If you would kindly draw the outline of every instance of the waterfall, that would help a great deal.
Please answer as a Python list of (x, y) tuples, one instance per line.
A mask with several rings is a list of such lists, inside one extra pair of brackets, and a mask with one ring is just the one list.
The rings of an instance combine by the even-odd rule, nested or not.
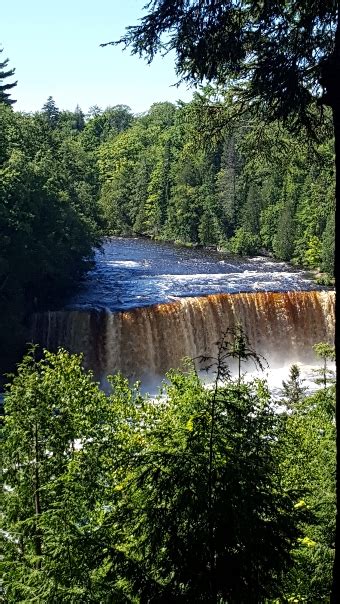
[(111, 312), (107, 310), (89, 310), (51, 311), (34, 315), (32, 323), (32, 340), (51, 350), (55, 350), (61, 346), (72, 352), (83, 352), (85, 366), (94, 370), (98, 380), (118, 371), (133, 379), (138, 379), (146, 375), (162, 376), (171, 367), (179, 367), (184, 356), (194, 358), (206, 354), (215, 355), (216, 345), (225, 330), (241, 323), (252, 347), (260, 354), (264, 355), (271, 366), (297, 362), (314, 362), (315, 358), (312, 347), (316, 342), (325, 341), (332, 342), (334, 337), (334, 315), (335, 293), (330, 291), (294, 291), (279, 293), (263, 292), (257, 293), (221, 294), (202, 297), (183, 298), (171, 303), (155, 305), (122, 312)]

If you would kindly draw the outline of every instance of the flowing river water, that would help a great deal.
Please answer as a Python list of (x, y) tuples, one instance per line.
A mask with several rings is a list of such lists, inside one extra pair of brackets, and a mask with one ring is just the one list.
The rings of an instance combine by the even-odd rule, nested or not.
[(184, 248), (137, 238), (110, 238), (105, 241), (101, 250), (96, 253), (95, 265), (77, 291), (63, 308), (35, 314), (32, 321), (32, 340), (51, 350), (62, 346), (72, 352), (83, 352), (85, 366), (93, 370), (97, 379), (105, 386), (106, 375), (121, 371), (131, 379), (140, 379), (150, 391), (170, 367), (179, 367), (184, 357), (196, 358), (202, 355), (216, 355), (216, 344), (227, 329), (242, 324), (253, 348), (267, 359), (270, 368), (264, 374), (273, 384), (284, 377), (292, 363), (300, 363), (305, 370), (317, 362), (311, 346), (320, 341), (332, 342), (334, 337), (334, 291), (318, 289), (305, 272), (265, 257), (243, 259), (212, 251)]

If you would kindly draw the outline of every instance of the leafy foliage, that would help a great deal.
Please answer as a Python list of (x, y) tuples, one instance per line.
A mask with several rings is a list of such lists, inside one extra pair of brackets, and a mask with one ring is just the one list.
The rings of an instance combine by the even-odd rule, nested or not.
[(244, 601), (261, 602), (295, 598), (327, 602), (333, 557), (335, 504), (334, 497), (334, 401), (332, 392), (323, 390), (296, 403), (292, 414), (275, 414), (267, 387), (261, 380), (246, 384), (240, 377), (234, 383), (223, 370), (224, 359), (216, 379), (224, 375), (227, 381), (216, 383), (214, 389), (205, 389), (189, 363), (186, 373), (170, 372), (165, 390), (156, 401), (141, 395), (137, 387), (130, 387), (122, 375), (111, 378), (112, 393), (105, 395), (81, 365), (81, 358), (61, 350), (55, 355), (45, 351), (39, 361), (33, 348), (12, 377), (5, 396), (5, 424), (3, 435), (4, 490), (3, 495), (4, 592), (7, 602), (25, 602), (37, 599), (46, 602), (217, 602)]
[(335, 549), (335, 524), (336, 508), (335, 485), (336, 455), (335, 440), (335, 394), (333, 386), (322, 390), (311, 396), (306, 396), (294, 405), (293, 412), (286, 417), (286, 428), (282, 442), (283, 448), (282, 467), (285, 485), (291, 488), (301, 488), (305, 493), (296, 505), (301, 511), (305, 510), (307, 517), (301, 524), (302, 534), (292, 550), (294, 564), (286, 579), (286, 595), (299, 601), (328, 602), (332, 583), (332, 573)]
[[(3, 455), (5, 471), (4, 528), (3, 538), (5, 547), (4, 565), (6, 598), (8, 602), (27, 602), (33, 597), (45, 602), (89, 602), (108, 601), (111, 585), (106, 576), (114, 573), (113, 564), (119, 565), (122, 555), (114, 550), (114, 542), (108, 543), (101, 531), (106, 509), (111, 509), (114, 498), (112, 487), (121, 476), (121, 466), (127, 446), (131, 455), (133, 442), (128, 439), (124, 446), (124, 437), (129, 436), (129, 427), (131, 404), (136, 399), (124, 380), (116, 378), (110, 399), (100, 390), (91, 373), (84, 373), (79, 356), (71, 356), (62, 349), (55, 356), (45, 351), (42, 360), (36, 361), (34, 348), (22, 361), (6, 395), (6, 410)], [(108, 582), (103, 594), (103, 580)]]
[(0, 105), (0, 136), (1, 140), (0, 167), (0, 227), (2, 235), (0, 253), (1, 370), (11, 368), (27, 334), (25, 322), (29, 313), (42, 307), (47, 303), (53, 304), (82, 273), (89, 265), (99, 234), (99, 215), (95, 204), (97, 182), (91, 160), (84, 151), (76, 134), (77, 130), (65, 129), (58, 111), (43, 112), (33, 116), (15, 113), (4, 105)]

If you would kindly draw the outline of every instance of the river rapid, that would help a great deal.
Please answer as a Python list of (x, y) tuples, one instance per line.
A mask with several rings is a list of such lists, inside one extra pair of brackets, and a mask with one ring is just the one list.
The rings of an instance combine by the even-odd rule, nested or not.
[(65, 308), (74, 309), (104, 308), (114, 311), (122, 311), (155, 304), (167, 303), (183, 297), (194, 297), (220, 293), (301, 291), (307, 291), (319, 289), (306, 271), (294, 268), (285, 263), (276, 261), (266, 257), (243, 258), (210, 250), (189, 248), (137, 238), (109, 238), (103, 244), (102, 248), (96, 252), (94, 268), (87, 275), (76, 294), (68, 302)]

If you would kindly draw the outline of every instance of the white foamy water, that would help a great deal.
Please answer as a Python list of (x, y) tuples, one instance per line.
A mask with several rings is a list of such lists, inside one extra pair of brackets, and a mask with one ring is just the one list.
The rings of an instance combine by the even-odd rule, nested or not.
[(237, 293), (251, 291), (307, 291), (315, 288), (308, 275), (303, 271), (290, 266), (286, 263), (274, 261), (264, 257), (242, 258), (208, 250), (183, 248), (164, 243), (156, 243), (145, 239), (127, 238), (111, 238), (105, 242), (101, 251), (97, 252), (94, 270), (90, 271), (82, 285), (76, 293), (68, 302), (67, 307), (72, 309), (106, 308), (112, 311), (127, 310), (138, 307), (169, 302), (175, 298), (201, 296), (220, 293)]

